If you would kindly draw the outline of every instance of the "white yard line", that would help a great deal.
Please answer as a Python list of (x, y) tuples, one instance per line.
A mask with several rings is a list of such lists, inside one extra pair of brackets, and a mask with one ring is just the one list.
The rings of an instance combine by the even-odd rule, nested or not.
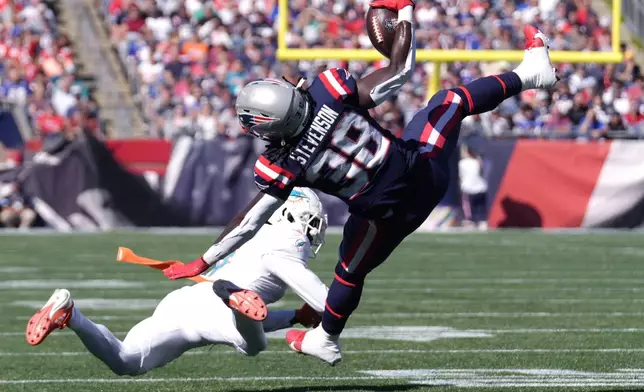
[(255, 382), (278, 381), (343, 381), (366, 380), (379, 380), (388, 379), (387, 377), (369, 376), (335, 377), (288, 376), (280, 376), (276, 377), (215, 377), (193, 378), (116, 378), (112, 379), (102, 378), (54, 379), (34, 379), (0, 380), (0, 384), (40, 384), (63, 383), (175, 383), (198, 382)]
[(644, 312), (550, 312), (443, 312), (427, 313), (422, 312), (418, 313), (355, 313), (351, 318), (376, 318), (381, 319), (392, 318), (396, 319), (419, 318), (472, 318), (561, 318), (584, 317), (644, 317)]
[[(524, 353), (528, 354), (539, 353), (557, 354), (576, 353), (639, 353), (644, 352), (644, 348), (603, 348), (599, 349), (450, 349), (393, 349), (371, 350), (343, 350), (342, 354), (357, 355), (370, 355), (375, 354), (379, 355), (400, 354), (519, 354)], [(82, 356), (90, 355), (88, 351), (56, 352), (0, 352), (0, 358), (7, 357), (17, 357)], [(183, 354), (189, 356), (203, 356), (238, 355), (242, 355), (232, 350), (222, 351), (189, 351)], [(295, 355), (296, 353), (292, 351), (278, 350), (269, 350), (261, 353), (261, 355)]]
[[(624, 298), (620, 299), (616, 298), (543, 298), (535, 297), (533, 298), (491, 298), (469, 299), (425, 299), (413, 300), (413, 304), (418, 305), (426, 305), (443, 304), (447, 305), (456, 304), (524, 304), (528, 303), (533, 304), (545, 303), (552, 304), (627, 304), (644, 303), (644, 298)], [(367, 296), (361, 300), (361, 304), (395, 306), (400, 306), (402, 301), (386, 298), (375, 298), (372, 296)], [(283, 302), (283, 306), (290, 307), (297, 307), (301, 305), (301, 301), (289, 300)]]
[(530, 294), (536, 292), (596, 292), (600, 293), (607, 292), (616, 292), (635, 293), (644, 292), (644, 287), (546, 287), (525, 287), (499, 288), (491, 288), (485, 287), (477, 288), (471, 287), (467, 288), (427, 287), (409, 288), (411, 287), (393, 287), (392, 286), (379, 288), (365, 288), (364, 291), (371, 293), (393, 292), (414, 293), (439, 293), (444, 292), (453, 293), (519, 293)]
[[(458, 332), (469, 332), (479, 334), (536, 334), (595, 333), (644, 333), (644, 328), (577, 328), (569, 329), (563, 328), (559, 329), (523, 328), (515, 329), (459, 329)], [(369, 331), (373, 330), (390, 329), (403, 331), (400, 333), (413, 333), (413, 331), (424, 328), (430, 329), (434, 328), (450, 330), (446, 327), (431, 327), (425, 326), (421, 327), (415, 326), (353, 326), (345, 331), (349, 334), (355, 333), (364, 329), (368, 331), (363, 335), (353, 335), (345, 339), (370, 339)], [(8, 331), (6, 332), (0, 332), (0, 337), (24, 336), (24, 331)], [(283, 337), (276, 332), (266, 335), (270, 339), (282, 339)], [(56, 332), (56, 336), (70, 336), (75, 334), (70, 331)], [(115, 335), (125, 335), (128, 333), (120, 331), (112, 333)]]
[[(434, 313), (430, 312), (420, 312), (418, 313), (356, 313), (352, 315), (352, 319), (415, 319), (419, 318), (438, 319), (467, 318), (560, 318), (595, 317), (631, 317), (633, 318), (644, 317), (644, 312), (438, 312)], [(114, 321), (118, 320), (135, 321), (139, 321), (149, 316), (148, 312), (143, 311), (138, 315), (97, 315), (85, 314), (90, 319), (96, 321)], [(16, 316), (13, 320), (20, 321), (28, 321), (31, 316)]]
[[(419, 287), (415, 288), (406, 286), (397, 288), (395, 284), (390, 284), (385, 287), (364, 287), (364, 292), (369, 293), (370, 298), (390, 298), (392, 293), (416, 293), (420, 294), (441, 293), (521, 294), (521, 296), (532, 295), (536, 293), (560, 292), (613, 293), (644, 293), (644, 287), (518, 287), (500, 288), (482, 287), (478, 288), (470, 287), (449, 288), (445, 287)], [(44, 280), (34, 283), (30, 281), (10, 281), (0, 282), (0, 292), (10, 292), (12, 296), (28, 295), (35, 292), (43, 296), (57, 288), (75, 289), (75, 291), (82, 291), (86, 296), (88, 291), (100, 289), (112, 292), (126, 292), (136, 296), (140, 292), (162, 296), (181, 287), (155, 287), (144, 282), (128, 282), (117, 280), (104, 280), (96, 284), (91, 281), (80, 281), (64, 284), (56, 280), (49, 281)]]
[(11, 266), (2, 266), (4, 267), (0, 267), (0, 273), (7, 274), (27, 274), (32, 275), (37, 272), (39, 271), (39, 269), (34, 267)]
[[(529, 284), (540, 285), (545, 284), (596, 283), (601, 285), (616, 284), (644, 284), (644, 279), (632, 278), (589, 277), (561, 278), (524, 278), (520, 277), (514, 278), (510, 277), (506, 278), (452, 278), (448, 277), (442, 278), (407, 278), (398, 277), (389, 279), (377, 278), (371, 279), (367, 278), (366, 283), (367, 288), (371, 284), (389, 284), (401, 283), (409, 285), (417, 284), (430, 286), (435, 285), (473, 284), (492, 285), (508, 285)], [(431, 271), (417, 271), (430, 275)], [(477, 270), (472, 270), (473, 274)]]

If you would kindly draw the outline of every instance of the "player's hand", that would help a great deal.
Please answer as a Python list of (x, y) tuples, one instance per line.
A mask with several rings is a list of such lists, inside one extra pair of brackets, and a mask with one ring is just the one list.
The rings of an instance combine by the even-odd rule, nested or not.
[(210, 267), (200, 256), (199, 258), (189, 263), (185, 264), (176, 264), (169, 267), (163, 270), (165, 276), (172, 280), (176, 280), (176, 279), (193, 277), (199, 275)]
[(308, 328), (317, 327), (321, 321), (321, 316), (312, 308), (308, 304), (304, 304), (300, 309), (296, 310), (295, 317), (295, 321), (300, 324)]
[(396, 12), (408, 6), (415, 7), (414, 1), (410, 0), (374, 0), (368, 5), (372, 8), (386, 8)]

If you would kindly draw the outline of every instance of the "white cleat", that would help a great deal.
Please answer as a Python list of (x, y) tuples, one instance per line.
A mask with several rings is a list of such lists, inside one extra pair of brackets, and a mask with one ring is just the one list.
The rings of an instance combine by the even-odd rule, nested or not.
[(533, 25), (526, 25), (524, 31), (526, 42), (524, 57), (522, 63), (513, 71), (518, 75), (522, 82), (522, 90), (539, 89), (549, 89), (555, 86), (558, 79), (556, 72), (550, 60), (548, 46), (549, 39)]
[(56, 289), (45, 305), (32, 316), (27, 325), (26, 332), (26, 339), (29, 344), (34, 346), (40, 344), (53, 330), (65, 328), (72, 314), (74, 304), (69, 291), (65, 289)]
[(287, 342), (292, 350), (315, 357), (333, 366), (337, 363), (341, 361), (342, 358), (340, 345), (337, 337), (332, 337), (324, 331), (321, 325), (314, 329), (309, 331), (293, 330), (287, 331), (286, 338)]

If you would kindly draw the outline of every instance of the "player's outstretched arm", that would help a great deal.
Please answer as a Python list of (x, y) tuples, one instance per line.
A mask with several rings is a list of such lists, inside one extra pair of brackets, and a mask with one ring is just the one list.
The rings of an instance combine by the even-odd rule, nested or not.
[(271, 216), (285, 201), (268, 194), (260, 192), (251, 202), (244, 211), (231, 221), (213, 245), (199, 258), (190, 263), (183, 265), (175, 265), (164, 270), (164, 274), (172, 280), (182, 278), (190, 277), (198, 275), (232, 252), (236, 250), (253, 237), (258, 232), (262, 225), (266, 223)]
[(357, 81), (357, 87), (360, 107), (371, 108), (376, 106), (383, 102), (396, 92), (412, 77), (415, 67), (415, 42), (413, 20), (414, 3), (410, 0), (375, 0), (369, 5), (373, 7), (384, 7), (398, 12), (398, 23), (396, 27), (396, 33), (391, 53), (391, 58), (388, 66), (378, 70)]
[[(321, 281), (317, 275), (306, 266), (306, 262), (298, 255), (280, 255), (270, 255), (264, 258), (265, 264), (271, 273), (278, 277), (314, 310), (320, 313), (324, 312), (324, 308), (328, 290), (327, 286)], [(306, 257), (309, 257), (307, 252)]]

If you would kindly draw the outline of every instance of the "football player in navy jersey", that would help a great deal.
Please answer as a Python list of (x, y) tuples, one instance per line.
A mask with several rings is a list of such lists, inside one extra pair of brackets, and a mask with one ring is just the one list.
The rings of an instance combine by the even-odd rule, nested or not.
[(401, 241), (421, 225), (446, 192), (448, 181), (448, 158), (456, 146), (461, 122), (466, 116), (491, 110), (508, 98), (528, 89), (553, 87), (557, 80), (547, 49), (547, 38), (533, 26), (525, 27), (526, 47), (524, 59), (515, 71), (476, 80), (464, 86), (438, 92), (407, 126), (402, 139), (398, 139), (378, 125), (367, 113), (367, 109), (382, 103), (410, 79), (414, 69), (415, 53), (413, 18), (413, 2), (409, 0), (375, 0), (371, 7), (385, 7), (398, 12), (398, 22), (389, 65), (357, 81), (345, 69), (330, 69), (318, 75), (306, 90), (301, 80), (297, 85), (275, 80), (253, 81), (243, 88), (237, 100), (236, 108), (241, 124), (247, 132), (267, 141), (267, 148), (254, 165), (255, 180), (260, 191), (249, 207), (230, 223), (214, 244), (201, 257), (183, 266), (169, 268), (164, 272), (171, 280), (199, 274), (250, 239), (287, 198), (294, 186), (310, 187), (338, 197), (348, 203), (350, 216), (345, 225), (334, 279), (329, 290), (321, 325), (310, 331), (289, 331), (287, 341), (292, 349), (318, 358), (332, 365), (341, 360), (339, 336), (352, 312), (357, 308), (367, 274), (387, 259)]

